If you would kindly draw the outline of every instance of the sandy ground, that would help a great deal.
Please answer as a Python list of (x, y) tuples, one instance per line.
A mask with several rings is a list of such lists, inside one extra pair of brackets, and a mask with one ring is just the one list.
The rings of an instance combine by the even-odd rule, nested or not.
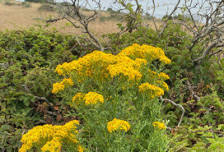
[[(10, 30), (15, 29), (22, 29), (37, 25), (43, 25), (44, 27), (45, 23), (44, 20), (49, 19), (47, 18), (53, 17), (51, 18), (57, 17), (57, 13), (53, 12), (44, 11), (40, 11), (38, 10), (41, 5), (41, 4), (34, 3), (30, 3), (31, 7), (26, 8), (22, 6), (14, 5), (10, 6), (6, 5), (5, 6), (3, 2), (1, 3), (0, 4), (0, 31), (6, 30), (6, 29)], [(97, 21), (92, 22), (89, 26), (91, 31), (98, 36), (108, 33), (118, 32), (119, 30), (117, 26), (118, 21), (112, 20), (100, 21), (100, 19), (95, 20)], [(81, 30), (80, 29), (76, 29), (70, 25), (68, 23), (66, 20), (63, 20), (49, 25), (48, 29), (55, 28), (60, 32), (70, 34), (80, 34)], [(101, 16), (109, 16), (109, 13), (102, 12), (98, 15)], [(149, 21), (148, 20), (146, 24), (148, 24), (153, 27), (152, 22)]]
[[(49, 18), (50, 17), (54, 17), (58, 15), (54, 12), (40, 11), (37, 9), (39, 8), (41, 4), (39, 4), (31, 3), (31, 7), (27, 8), (20, 6), (15, 5), (11, 6), (5, 5), (2, 3), (0, 3), (0, 30), (2, 31), (8, 29), (8, 30), (17, 29), (22, 29), (37, 25), (46, 25), (43, 21)], [(98, 19), (90, 24), (89, 26), (91, 31), (98, 35), (115, 32), (119, 30), (117, 27), (117, 22), (113, 21), (105, 21), (103, 22)], [(67, 21), (63, 20), (61, 21), (56, 22), (58, 23), (53, 23), (47, 28), (52, 28), (54, 27), (59, 31), (63, 33), (75, 34), (79, 34), (81, 33), (80, 29), (76, 29), (70, 25), (69, 25)], [(104, 15), (106, 16), (105, 12)]]

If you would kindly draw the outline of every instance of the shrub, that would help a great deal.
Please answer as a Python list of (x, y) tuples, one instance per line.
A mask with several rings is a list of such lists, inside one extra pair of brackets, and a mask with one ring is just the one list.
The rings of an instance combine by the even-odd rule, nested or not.
[(54, 31), (46, 31), (41, 28), (32, 28), (24, 31), (12, 31), (0, 32), (0, 110), (1, 108), (0, 117), (0, 124), (1, 128), (0, 131), (1, 137), (0, 135), (1, 144), (0, 151), (17, 151), (17, 148), (20, 146), (19, 139), (23, 131), (30, 128), (34, 125), (53, 122), (57, 119), (63, 121), (61, 118), (61, 113), (65, 112), (66, 110), (61, 111), (57, 108), (59, 99), (51, 94), (51, 86), (54, 81), (58, 79), (54, 72), (56, 65), (68, 61), (75, 59), (77, 55), (84, 54), (86, 51), (80, 51), (83, 47), (78, 44), (72, 36), (62, 35)]
[(28, 2), (22, 2), (21, 5), (26, 8), (32, 7), (30, 6), (32, 5)]
[(47, 11), (51, 12), (55, 11), (55, 9), (52, 5), (48, 4), (43, 4), (37, 9), (40, 11)]
[[(186, 111), (182, 125), (184, 129), (178, 128), (173, 130), (171, 136), (174, 141), (170, 143), (171, 147), (170, 146), (171, 152), (175, 148), (180, 149), (180, 151), (186, 151), (193, 147), (198, 142), (202, 141), (206, 134), (198, 138), (199, 135), (194, 133), (194, 129), (206, 128), (206, 125), (214, 130), (214, 134), (213, 138), (209, 138), (209, 140), (216, 139), (215, 136), (220, 137), (223, 131), (217, 131), (218, 125), (223, 124), (223, 117), (219, 111), (223, 111), (222, 107), (223, 101), (223, 87), (222, 83), (223, 69), (223, 62), (221, 59), (219, 64), (217, 64), (217, 57), (213, 56), (202, 61), (199, 65), (195, 65), (192, 60), (199, 52), (197, 51), (202, 50), (200, 43), (190, 52), (188, 48), (191, 44), (192, 36), (188, 33), (184, 32), (181, 26), (168, 23), (168, 26), (161, 37), (158, 33), (151, 29), (144, 28), (140, 28), (132, 33), (125, 33), (121, 35), (115, 33), (106, 35), (109, 39), (109, 41), (112, 47), (112, 51), (115, 55), (119, 49), (120, 50), (133, 43), (146, 44), (164, 48), (166, 50), (166, 54), (172, 61), (171, 65), (166, 66), (166, 70), (164, 70), (170, 77), (168, 83), (170, 87), (170, 91), (164, 95), (175, 102), (183, 105)], [(180, 110), (171, 104), (167, 104), (162, 110), (165, 118), (169, 120), (169, 125), (174, 127), (178, 124), (178, 120), (180, 116)], [(201, 145), (201, 149), (205, 149), (212, 142), (204, 142), (206, 146)], [(202, 98), (196, 100), (195, 95)], [(208, 112), (209, 108), (211, 112)], [(190, 136), (186, 136), (187, 133)]]
[(15, 3), (8, 0), (7, 1), (6, 0), (4, 4), (9, 6), (16, 5)]
[[(64, 80), (54, 83), (52, 93), (63, 98), (62, 101), (74, 108), (75, 112), (71, 110), (69, 115), (74, 116), (81, 121), (79, 129), (71, 138), (77, 142), (73, 143), (73, 152), (81, 144), (85, 151), (115, 151), (166, 151), (167, 147), (167, 139), (165, 131), (166, 125), (160, 114), (161, 104), (158, 99), (168, 88), (165, 80), (169, 79), (169, 76), (161, 72), (163, 66), (172, 62), (165, 55), (162, 49), (146, 45), (134, 44), (126, 48), (116, 55), (109, 54), (99, 51), (95, 51), (69, 63), (66, 62), (57, 66), (56, 71)], [(34, 128), (22, 137), (22, 142), (24, 143), (23, 148), (27, 144), (23, 142), (23, 138), (27, 137), (27, 141), (32, 141), (32, 133), (30, 137), (28, 135)], [(66, 145), (61, 141), (62, 146), (62, 151), (66, 151)], [(39, 148), (45, 147), (46, 141), (39, 145)], [(53, 139), (47, 132), (43, 135), (49, 135), (48, 141)], [(38, 145), (32, 142), (32, 146)], [(58, 149), (61, 149), (60, 145)]]

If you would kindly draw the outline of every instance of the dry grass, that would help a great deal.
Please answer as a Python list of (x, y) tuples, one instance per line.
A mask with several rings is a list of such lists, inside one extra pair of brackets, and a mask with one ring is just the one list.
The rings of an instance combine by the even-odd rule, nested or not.
[[(51, 16), (56, 16), (58, 15), (54, 12), (40, 11), (37, 9), (42, 5), (40, 4), (34, 3), (30, 3), (31, 7), (27, 8), (25, 8), (21, 6), (15, 5), (10, 6), (0, 3), (0, 31), (6, 30), (6, 29), (10, 30), (15, 29), (21, 29), (28, 28), (35, 25), (46, 25), (43, 21), (50, 17)], [(94, 32), (95, 34), (99, 36), (103, 34), (115, 32), (119, 31), (117, 24), (119, 22), (112, 20), (107, 20), (103, 22), (101, 22), (98, 18), (97, 20), (91, 23), (90, 26), (90, 30)], [(54, 27), (59, 31), (63, 33), (72, 34), (79, 34), (82, 32), (78, 29), (74, 29), (72, 26), (68, 26), (67, 21), (63, 20), (56, 23), (52, 23), (48, 28), (52, 28)], [(108, 16), (109, 16), (109, 14), (105, 12), (103, 12), (99, 15)], [(153, 24), (149, 21), (148, 20), (147, 24), (151, 25)]]

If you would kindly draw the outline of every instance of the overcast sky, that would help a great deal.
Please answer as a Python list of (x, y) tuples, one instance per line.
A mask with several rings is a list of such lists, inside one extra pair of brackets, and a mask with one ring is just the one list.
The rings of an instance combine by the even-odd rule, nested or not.
[[(154, 14), (155, 17), (160, 18), (161, 18), (168, 13), (170, 13), (172, 11), (178, 0), (154, 0), (156, 4), (156, 10)], [(102, 9), (113, 8), (115, 10), (119, 9), (119, 6), (114, 4), (114, 0), (101, 0), (102, 5)], [(139, 0), (139, 1), (142, 5), (143, 9), (150, 14), (152, 14), (152, 0)], [(91, 2), (95, 0), (88, 0), (88, 1), (90, 5), (88, 8), (90, 8), (94, 9), (95, 6), (93, 2)], [(201, 2), (205, 0), (193, 0), (193, 3), (203, 3)], [(57, 2), (70, 1), (72, 0), (56, 0)], [(181, 13), (179, 8), (179, 10), (176, 11), (176, 14)], [(134, 3), (134, 0), (130, 0), (128, 1), (133, 1)], [(20, 1), (25, 1), (23, 0), (17, 0)], [(85, 0), (79, 0), (82, 1), (87, 1)], [(180, 6), (184, 4), (182, 3), (181, 3)], [(183, 2), (183, 0), (180, 1)]]
[[(171, 11), (177, 2), (177, 0), (155, 0), (156, 6), (155, 16), (158, 17), (163, 17), (166, 13)], [(118, 6), (113, 4), (114, 0), (101, 0), (103, 8), (105, 9), (108, 8), (118, 9), (120, 7)], [(153, 6), (152, 4), (152, 0), (139, 0), (139, 1), (142, 5), (145, 11), (146, 10), (148, 11), (146, 12), (152, 13), (149, 11), (153, 9), (149, 8)], [(93, 4), (92, 6), (94, 6)]]
[[(154, 0), (156, 4), (156, 10), (154, 14), (156, 17), (160, 18), (167, 14), (171, 12), (176, 4), (177, 4), (178, 0)], [(142, 5), (143, 9), (150, 14), (152, 14), (152, 9), (153, 5), (152, 0), (139, 0), (139, 1)], [(114, 4), (114, 0), (101, 0), (102, 6), (103, 9), (112, 8), (115, 10), (119, 8), (119, 6)], [(193, 4), (200, 3), (198, 4), (202, 4), (202, 1), (205, 1), (203, 0), (193, 0)], [(91, 3), (92, 0), (89, 0), (91, 7), (94, 8), (94, 3)], [(181, 13), (181, 11), (179, 8), (176, 12), (176, 14)], [(181, 2), (179, 6), (182, 6), (184, 2), (184, 0), (181, 0)], [(135, 0), (130, 0), (128, 1), (133, 1), (133, 4), (135, 4), (134, 1)], [(62, 1), (64, 0), (60, 0), (58, 1)], [(195, 12), (197, 11), (192, 11)]]

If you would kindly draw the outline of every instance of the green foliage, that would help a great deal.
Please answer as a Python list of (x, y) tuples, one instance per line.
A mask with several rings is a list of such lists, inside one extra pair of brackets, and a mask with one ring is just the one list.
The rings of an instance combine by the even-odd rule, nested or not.
[(10, 6), (16, 5), (16, 3), (15, 3), (10, 0), (6, 0), (4, 3), (5, 5)]
[(26, 8), (32, 7), (30, 6), (32, 5), (28, 2), (22, 2), (21, 5)]
[[(157, 34), (154, 30), (148, 28), (140, 27), (137, 31), (130, 33), (125, 33), (122, 35), (118, 34), (120, 33), (114, 33), (105, 35), (103, 36), (109, 38), (109, 44), (112, 49), (111, 51), (115, 53), (118, 53), (120, 50), (128, 46), (134, 44), (132, 43), (137, 43), (141, 45), (143, 44), (147, 44), (152, 45), (157, 44), (157, 43), (159, 40), (159, 38)], [(117, 51), (118, 49), (119, 51)]]
[(223, 99), (224, 99), (224, 59), (221, 59), (219, 63), (214, 64), (214, 69), (216, 70), (213, 70), (214, 74), (215, 75), (213, 75), (216, 81), (215, 87), (218, 91), (218, 95)]
[[(170, 142), (170, 151), (190, 151), (192, 147), (198, 147), (204, 150), (211, 145), (218, 145), (222, 142), (222, 137), (218, 138), (224, 132), (221, 130), (217, 130), (218, 125), (224, 124), (223, 112), (223, 81), (223, 65), (223, 61), (222, 59), (218, 65), (216, 57), (205, 58), (200, 64), (196, 65), (193, 63), (193, 59), (197, 57), (202, 45), (199, 44), (194, 47), (192, 51), (188, 49), (191, 44), (192, 36), (189, 34), (183, 31), (181, 26), (168, 23), (168, 26), (161, 36), (152, 29), (140, 28), (132, 33), (127, 33), (120, 35), (116, 33), (107, 35), (112, 45), (112, 51), (116, 54), (113, 50), (120, 49), (120, 50), (133, 43), (148, 44), (163, 48), (166, 52), (166, 54), (172, 61), (171, 65), (167, 67), (165, 71), (171, 78), (168, 82), (170, 89), (169, 93), (165, 95), (174, 101), (183, 105), (186, 111), (182, 126), (183, 124), (183, 129), (178, 129)], [(166, 104), (163, 110), (165, 119), (170, 120), (169, 125), (173, 128), (178, 122), (181, 114), (180, 110), (171, 104)], [(199, 137), (206, 136), (206, 134), (198, 135), (194, 133), (194, 129), (199, 130), (205, 127), (211, 127), (214, 131), (213, 136), (208, 138), (206, 143)], [(198, 96), (201, 97), (199, 101), (196, 101), (192, 91)], [(218, 143), (212, 143), (216, 138)]]
[(122, 26), (121, 31), (128, 31), (129, 33), (133, 33), (132, 32), (140, 27), (142, 23), (142, 5), (139, 4), (138, 0), (135, 1), (135, 4), (137, 5), (138, 3), (138, 6), (137, 6), (133, 5), (131, 2), (132, 1), (118, 0), (118, 2), (121, 6), (125, 8), (126, 11), (128, 11), (128, 13), (125, 13), (124, 18), (124, 20), (126, 24), (125, 26)]
[[(13, 1), (9, 0), (4, 0), (4, 4), (10, 6), (23, 6), (21, 7), (27, 8), (31, 7), (31, 4), (28, 2), (17, 3)], [(1, 1), (0, 0), (0, 2), (1, 2)]]
[[(79, 44), (73, 36), (61, 35), (54, 31), (48, 32), (40, 28), (36, 29), (32, 28), (24, 31), (8, 31), (0, 33), (0, 110), (0, 142), (1, 140), (0, 150), (5, 151), (16, 151), (20, 145), (19, 140), (23, 132), (31, 128), (35, 125), (39, 125), (47, 123), (62, 122), (67, 121), (77, 113), (69, 108), (62, 101), (62, 99), (51, 94), (51, 84), (59, 79), (54, 72), (56, 65), (61, 63), (70, 61), (87, 53), (88, 50), (95, 50), (94, 46), (86, 41), (85, 37), (78, 37)], [(191, 44), (192, 36), (184, 31), (180, 25), (176, 25), (169, 23), (167, 28), (161, 36), (155, 31), (149, 28), (139, 27), (131, 33), (124, 33), (121, 35), (117, 33), (108, 34), (103, 37), (108, 39), (108, 43), (103, 44), (115, 55), (122, 49), (134, 43), (153, 45), (164, 49), (166, 54), (172, 61), (171, 65), (165, 67), (162, 71), (168, 73), (171, 79), (167, 81), (170, 87), (169, 93), (166, 93), (166, 97), (174, 101), (183, 105), (186, 111), (181, 127), (173, 129), (170, 135), (169, 151), (178, 152), (187, 151), (198, 152), (203, 151), (207, 152), (218, 151), (222, 151), (223, 147), (224, 119), (223, 115), (224, 109), (223, 101), (224, 97), (224, 61), (222, 58), (218, 64), (217, 57), (206, 58), (197, 65), (193, 63), (192, 59), (197, 58), (203, 45), (198, 44), (190, 52), (188, 48)], [(162, 117), (169, 120), (169, 126), (174, 128), (178, 123), (181, 111), (171, 104), (165, 104), (161, 110), (163, 113)], [(148, 132), (149, 125), (145, 123), (145, 127), (142, 128), (143, 132)], [(125, 30), (126, 26), (120, 25), (121, 30)], [(130, 95), (127, 101), (136, 98)], [(196, 100), (194, 94), (200, 97), (200, 100)], [(91, 135), (83, 131), (83, 136)], [(92, 117), (90, 111), (84, 111)], [(130, 144), (131, 139), (128, 139), (126, 144)], [(135, 150), (141, 152), (141, 148)], [(96, 110), (92, 112), (98, 114)], [(83, 139), (83, 143), (88, 142)], [(133, 9), (131, 5), (129, 9)], [(92, 145), (96, 144), (92, 141)], [(136, 147), (140, 146), (136, 143)], [(79, 45), (80, 43), (86, 45)], [(105, 144), (99, 142), (98, 144)]]
[(224, 131), (222, 127), (223, 127), (223, 125), (219, 125), (219, 127), (210, 127), (206, 125), (207, 126), (200, 127), (202, 126), (197, 126), (193, 127), (192, 125), (188, 126), (184, 126), (180, 128), (179, 129), (174, 135), (170, 142), (170, 147), (169, 151), (172, 152), (181, 152), (185, 151), (196, 152), (214, 152), (212, 151), (222, 152), (224, 144), (223, 143), (223, 136), (222, 132)]
[(100, 16), (99, 19), (101, 22), (110, 21), (121, 21), (124, 15), (120, 13), (118, 13), (114, 12), (116, 13), (111, 13), (110, 16)]
[[(19, 138), (21, 137), (21, 133), (24, 129), (28, 129), (37, 124), (41, 124), (46, 121), (52, 121), (57, 118), (48, 118), (53, 116), (47, 116), (47, 112), (51, 105), (55, 104), (60, 100), (51, 94), (52, 84), (57, 78), (54, 72), (56, 65), (76, 58), (75, 55), (79, 55), (82, 51), (77, 52), (78, 49), (81, 48), (72, 36), (61, 35), (55, 31), (48, 32), (40, 28), (36, 29), (32, 28), (24, 31), (8, 31), (0, 33), (0, 101), (1, 103), (0, 107), (1, 111), (0, 116), (0, 124), (3, 128), (0, 133), (1, 133), (0, 140), (2, 141), (1, 150), (8, 149), (14, 149), (5, 151), (16, 151), (19, 145)], [(78, 48), (73, 49), (74, 44)], [(7, 125), (9, 129), (4, 129)], [(50, 111), (55, 112), (54, 109)]]

